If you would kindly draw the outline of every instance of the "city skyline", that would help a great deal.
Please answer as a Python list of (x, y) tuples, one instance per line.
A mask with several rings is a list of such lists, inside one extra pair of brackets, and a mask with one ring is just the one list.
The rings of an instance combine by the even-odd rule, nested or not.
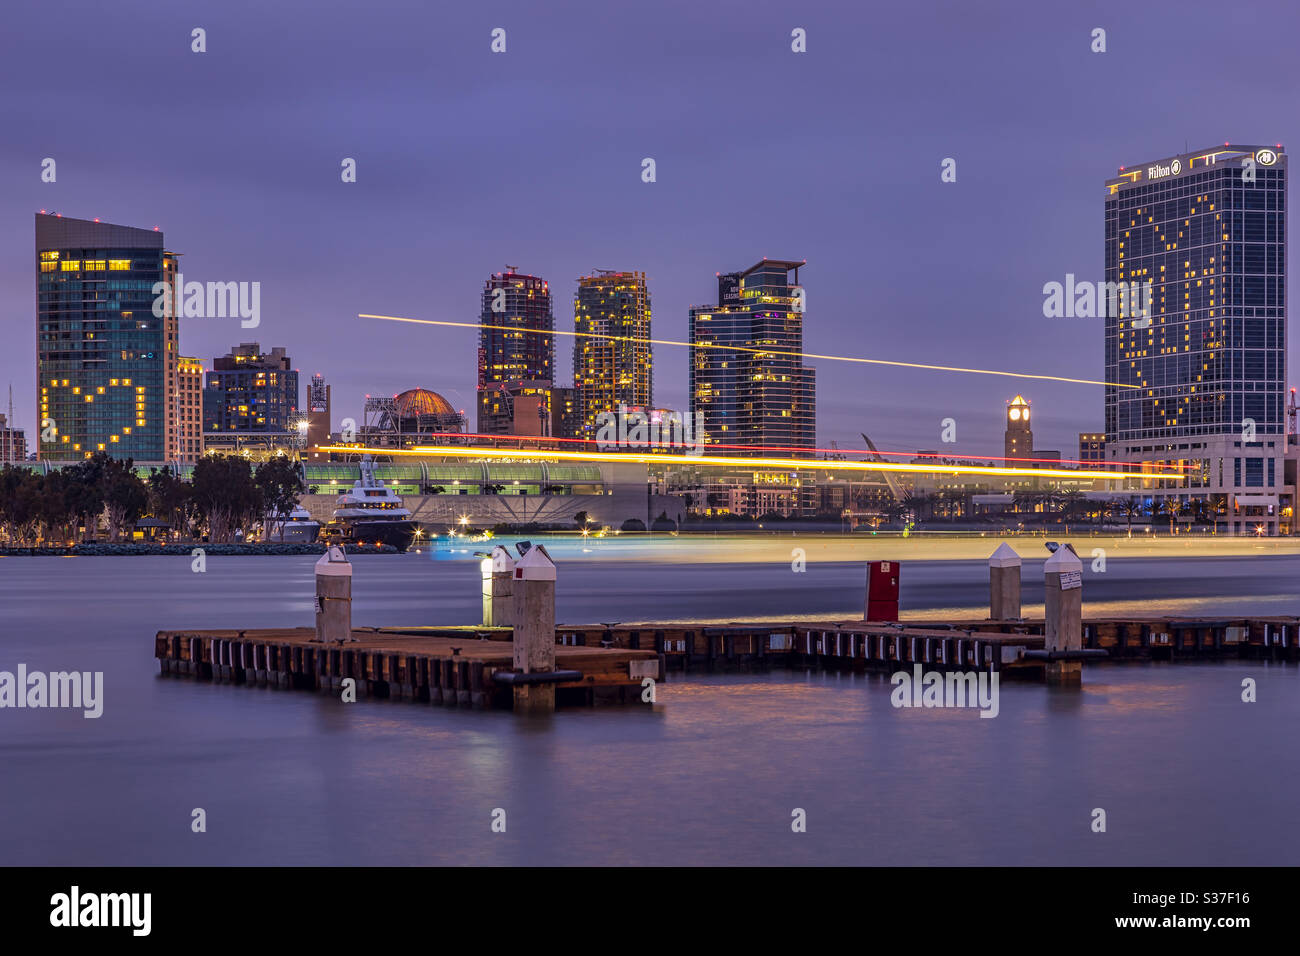
[[(710, 422), (706, 427), (712, 444), (720, 443), (733, 449), (731, 455), (742, 455), (741, 446), (751, 444), (791, 450), (797, 447), (807, 447), (813, 452), (824, 453), (835, 448), (834, 440), (818, 445), (815, 434), (816, 382), (816, 368), (797, 364), (796, 358), (803, 354), (802, 343), (805, 291), (798, 278), (798, 270), (806, 267), (806, 260), (789, 261), (764, 258), (743, 272), (716, 273), (718, 305), (695, 305), (690, 308), (689, 341), (680, 343), (664, 342), (650, 335), (650, 297), (644, 273), (634, 271), (594, 270), (592, 275), (578, 277), (574, 301), (576, 332), (559, 331), (558, 336), (567, 338), (577, 344), (587, 342), (586, 352), (592, 352), (592, 342), (599, 342), (601, 336), (611, 334), (631, 340), (618, 347), (615, 352), (627, 352), (627, 359), (616, 362), (612, 352), (603, 363), (584, 357), (587, 379), (603, 383), (596, 388), (589, 387), (590, 394), (588, 401), (592, 409), (610, 411), (617, 407), (646, 408), (652, 404), (649, 390), (653, 381), (651, 371), (654, 345), (666, 346), (680, 345), (686, 347), (689, 365), (696, 366), (689, 371), (690, 391), (684, 407), (688, 410), (704, 409), (700, 413)], [(514, 271), (515, 267), (507, 266), (505, 271), (493, 273), (484, 285), (481, 294), (481, 309), (478, 319), (479, 336), (478, 365), (479, 384), (476, 401), (478, 420), (475, 431), (480, 434), (517, 435), (544, 435), (559, 413), (553, 411), (549, 417), (543, 415), (552, 392), (578, 394), (574, 385), (557, 381), (554, 376), (556, 336), (551, 293), (549, 281), (542, 277)], [(37, 215), (36, 248), (37, 280), (44, 296), (48, 295), (46, 288), (49, 283), (78, 280), (78, 288), (94, 289), (104, 284), (104, 278), (112, 269), (129, 270), (132, 266), (132, 260), (85, 260), (65, 261), (70, 253), (46, 250), (45, 246), (69, 244), (68, 236), (75, 236), (78, 246), (70, 255), (110, 256), (103, 248), (87, 251), (87, 244), (103, 246), (132, 240), (147, 241), (145, 252), (162, 252), (157, 277), (151, 274), (140, 288), (149, 288), (153, 279), (164, 275), (168, 284), (164, 297), (153, 301), (154, 311), (158, 311), (158, 302), (165, 302), (162, 312), (163, 322), (155, 331), (166, 344), (164, 378), (174, 382), (166, 406), (169, 413), (167, 445), (176, 449), (164, 459), (144, 457), (136, 460), (193, 460), (194, 442), (181, 438), (183, 432), (188, 437), (192, 423), (185, 416), (193, 411), (195, 419), (203, 419), (203, 433), (218, 438), (220, 434), (208, 420), (214, 412), (201, 402), (197, 409), (186, 410), (183, 406), (186, 396), (181, 395), (180, 406), (174, 407), (178, 393), (185, 391), (176, 373), (181, 365), (185, 371), (202, 375), (234, 368), (229, 364), (238, 355), (248, 352), (248, 357), (257, 358), (258, 343), (243, 342), (230, 348), (227, 355), (213, 357), (210, 362), (178, 354), (179, 329), (187, 326), (180, 319), (189, 317), (191, 295), (196, 297), (198, 315), (202, 319), (204, 296), (206, 292), (207, 309), (211, 310), (214, 294), (214, 283), (208, 282), (206, 290), (186, 281), (179, 271), (179, 254), (162, 250), (163, 236), (155, 227), (152, 233), (142, 228), (51, 214), (42, 211)], [(740, 408), (741, 404), (752, 400), (756, 396), (736, 387), (736, 374), (726, 372), (726, 365), (738, 363), (722, 361), (719, 373), (715, 356), (725, 354), (736, 356), (740, 364), (745, 364), (744, 381), (769, 379), (776, 381), (788, 380), (790, 384), (775, 387), (786, 390), (773, 394), (779, 414), (793, 414), (798, 418), (800, 406), (811, 406), (809, 417), (813, 426), (810, 433), (807, 420), (799, 424), (779, 442), (755, 440), (755, 436), (750, 436), (736, 445), (736, 426), (724, 424), (735, 417), (735, 407), (721, 415), (709, 406), (723, 393), (735, 393), (731, 403)], [(1260, 430), (1267, 434), (1280, 434), (1284, 431), (1283, 412), (1284, 389), (1280, 378), (1274, 384), (1270, 405), (1272, 420), (1262, 425)], [(276, 346), (265, 357), (274, 359), (274, 367), (283, 369), (296, 383), (300, 370), (289, 366), (284, 346)], [(523, 399), (528, 409), (523, 413), (515, 411), (513, 424), (510, 415), (501, 411), (500, 399), (508, 395)], [(1108, 401), (1113, 403), (1117, 395), (1122, 398), (1128, 394), (1119, 389), (1134, 389), (1146, 384), (1145, 379), (1135, 384), (1107, 385)], [(962, 454), (945, 448), (946, 457), (974, 459), (996, 459), (1000, 457), (991, 453)], [(1285, 183), (1280, 178), (1272, 187), (1274, 196), (1280, 195), (1282, 199), (1270, 199), (1270, 209), (1285, 202)], [(750, 358), (755, 342), (777, 348), (773, 356)], [(1117, 372), (1113, 345), (1107, 345), (1112, 355), (1108, 365), (1109, 379), (1118, 382), (1126, 377)], [(1116, 257), (1112, 251), (1106, 280), (1112, 283), (1124, 274), (1116, 265)], [(615, 311), (601, 312), (606, 297), (612, 295), (626, 302)], [(1123, 323), (1112, 310), (1108, 324), (1107, 341), (1115, 340), (1117, 323), (1122, 327)], [(43, 410), (58, 393), (46, 386), (39, 386), (40, 400)], [(1116, 180), (1107, 181), (1108, 193), (1115, 194), (1117, 182), (1131, 185), (1134, 173), (1128, 173)], [(618, 311), (625, 311), (629, 302), (635, 310), (644, 310), (629, 322), (618, 315)], [(95, 385), (103, 376), (85, 375), (71, 385)], [(230, 318), (237, 318), (236, 298), (244, 292), (226, 289), (233, 296), (230, 300)], [(1269, 245), (1281, 247), (1281, 257), (1285, 256), (1285, 235), (1279, 240), (1270, 232)], [(1269, 339), (1268, 349), (1275, 352), (1278, 339), (1285, 343), (1285, 328), (1282, 324), (1280, 335)], [(249, 435), (259, 431), (284, 432), (284, 428), (261, 423)], [(1281, 376), (1283, 369), (1269, 358), (1266, 363), (1271, 376)], [(753, 303), (746, 309), (736, 309), (743, 298), (769, 304), (756, 308)], [(1161, 286), (1159, 313), (1165, 313), (1164, 277), (1156, 284)], [(723, 332), (713, 327), (730, 313), (735, 313)], [(1131, 455), (1120, 456), (1125, 460), (1143, 460), (1142, 448), (1136, 448)], [(633, 381), (632, 369), (646, 370), (645, 382)], [(208, 381), (203, 384), (203, 397), (211, 399), (215, 394)], [(1065, 298), (1074, 302), (1074, 286), (1072, 281), (1066, 285)], [(756, 424), (759, 419), (743, 426), (757, 435), (764, 429)], [(786, 374), (792, 368), (807, 381), (795, 381)], [(289, 404), (290, 417), (296, 418), (298, 411), (296, 401)], [(579, 376), (580, 365), (575, 351), (574, 372), (575, 383)], [(38, 351), (38, 367), (47, 361), (46, 351)], [(1014, 398), (1005, 400), (1009, 406), (1025, 400), (1018, 393)], [(944, 422), (945, 431), (954, 431), (955, 418)], [(625, 395), (606, 408), (608, 398), (616, 394)], [(1269, 296), (1277, 297), (1280, 286), (1274, 281)], [(745, 293), (746, 284), (761, 283), (761, 287)], [(540, 421), (545, 419), (546, 425), (532, 423), (534, 410)], [(837, 356), (815, 355), (811, 357), (834, 361)], [(1163, 337), (1165, 316), (1159, 316), (1160, 333)], [(1006, 458), (1020, 458), (1022, 454), (1005, 451)], [(136, 269), (149, 268), (149, 263), (136, 261)], [(495, 412), (490, 412), (485, 403), (494, 399)], [(610, 320), (615, 320), (620, 331), (611, 332)], [(520, 329), (515, 335), (502, 331), (507, 327)], [(76, 451), (87, 458), (90, 453), (77, 446)], [(315, 372), (313, 379), (321, 378), (328, 383), (328, 377)], [(1278, 163), (1285, 161), (1278, 143)], [(367, 402), (378, 395), (367, 393), (363, 397)], [(345, 409), (338, 414), (340, 418), (351, 417)], [(127, 279), (135, 276), (134, 272), (121, 272)], [(1274, 252), (1270, 262), (1275, 264), (1279, 254)], [(222, 299), (220, 288), (215, 291), (217, 301)], [(1059, 451), (1052, 451), (1048, 457), (1060, 457)], [(791, 271), (795, 278), (791, 281), (784, 275)], [(484, 421), (495, 421), (495, 425), (484, 427)], [(21, 435), (25, 430), (19, 424), (15, 430)], [(1279, 176), (1285, 171), (1280, 165), (1275, 174)], [(1141, 327), (1142, 321), (1132, 323), (1135, 329)], [(711, 370), (706, 374), (701, 358)], [(522, 340), (514, 345), (508, 344), (515, 338)], [(578, 401), (571, 399), (575, 409), (576, 416)], [(778, 427), (788, 429), (792, 426), (787, 423)], [(234, 428), (234, 425), (222, 425), (218, 428)], [(417, 391), (424, 388), (418, 385), (411, 387)], [(944, 444), (952, 443), (950, 438), (944, 438)], [(44, 311), (40, 322), (47, 322)], [(1142, 355), (1146, 353), (1136, 352), (1125, 355)], [(83, 276), (91, 281), (81, 284)], [(616, 367), (625, 369), (616, 375)], [(642, 390), (638, 401), (636, 389)], [(328, 403), (321, 411), (328, 413)], [(367, 316), (371, 318), (394, 318), (378, 316)], [(1124, 315), (1121, 304), (1118, 315)], [(1152, 374), (1148, 368), (1142, 375)], [(1126, 302), (1122, 293), (1119, 302)], [(331, 426), (336, 423), (331, 419), (327, 424)], [(81, 389), (75, 388), (79, 399)], [(1234, 155), (1241, 150), (1233, 147)], [(1110, 246), (1119, 241), (1114, 237)], [(593, 320), (593, 305), (597, 314)], [(1171, 430), (1170, 437), (1179, 433)], [(54, 385), (60, 384), (56, 376)], [(1122, 251), (1117, 258), (1123, 259)], [(128, 311), (123, 316), (133, 315)], [(67, 338), (66, 329), (62, 337)], [(636, 404), (627, 405), (629, 400)]]
[[(346, 25), (318, 22), (309, 49), (269, 52), (269, 39), (243, 33), (222, 10), (208, 16), (209, 53), (189, 52), (190, 13), (165, 10), (155, 22), (133, 25), (153, 50), (147, 67), (124, 58), (117, 73), (91, 78), (77, 52), (122, 36), (112, 19), (89, 14), (66, 29), (68, 63), (33, 95), (55, 113), (76, 100), (118, 94), (160, 70), (185, 103), (187, 121), (169, 130), (167, 155), (134, 143), (92, 112), (72, 135), (16, 114), (4, 167), (16, 187), (0, 201), (9, 246), (0, 277), (14, 347), (0, 359), (0, 385), (15, 386), (15, 425), (37, 434), (29, 357), (34, 349), (27, 217), (39, 209), (164, 229), (193, 279), (264, 283), (262, 339), (288, 346), (303, 374), (322, 373), (332, 385), (334, 414), (360, 409), (364, 395), (433, 387), (467, 412), (474, 405), (473, 331), (388, 325), (356, 318), (359, 311), (474, 321), (483, 274), (510, 261), (558, 281), (604, 266), (645, 270), (654, 297), (656, 335), (685, 340), (690, 305), (710, 300), (716, 266), (790, 251), (812, 262), (806, 350), (908, 361), (959, 358), (954, 364), (1101, 379), (1104, 366), (1097, 320), (1042, 318), (1042, 285), (1071, 273), (1100, 278), (1104, 267), (1096, 210), (1096, 184), (1133, 157), (1174, 155), (1187, 142), (1287, 142), (1293, 125), (1284, 88), (1245, 79), (1262, 59), (1283, 56), (1282, 28), (1263, 35), (1203, 37), (1194, 26), (1139, 9), (1108, 12), (1109, 50), (1088, 51), (1089, 22), (1066, 12), (1003, 22), (998, 43), (972, 46), (962, 18), (846, 8), (797, 15), (809, 38), (808, 54), (791, 55), (785, 23), (685, 7), (626, 36), (619, 53), (595, 49), (580, 69), (612, 69), (592, 108), (628, 96), (646, 108), (634, 121), (610, 113), (604, 140), (575, 136), (587, 120), (564, 95), (578, 73), (563, 58), (585, 32), (599, 36), (633, 15), (600, 27), (559, 13), (507, 7), (510, 51), (490, 61), (486, 29), (472, 13), (449, 11), (439, 58), (415, 57), (421, 90), (436, 90), (455, 76), (456, 95), (432, 100), (438, 133), (413, 131), (395, 119), (415, 102), (399, 67), (369, 60), (375, 82), (343, 99), (332, 121), (314, 109), (339, 91), (313, 92), (333, 75), (312, 50), (345, 54), (391, 43), (415, 53), (427, 39), (402, 34), (391, 12)], [(1071, 448), (1075, 434), (1103, 428), (1103, 389), (1096, 387), (810, 361), (818, 370), (818, 445), (856, 445), (863, 429), (884, 449), (934, 448), (943, 418), (957, 418), (955, 455), (985, 456), (1001, 446), (1000, 406), (1019, 391), (1034, 399), (1046, 446)], [(1143, 51), (1168, 43), (1219, 62), (1240, 79), (1205, 90), (1202, 117), (1230, 108), (1232, 119), (1188, 123), (1182, 111), (1151, 115), (1146, 105), (1199, 90), (1196, 78), (1152, 76), (1138, 104), (1121, 95)], [(790, 115), (799, 134), (754, 151), (702, 136), (748, 83), (770, 80), (776, 110)], [(918, 74), (899, 95), (844, 119), (854, 88), (906, 73), (910, 46), (883, 39), (925, 30), (931, 55), (946, 57), (969, 75), (961, 94), (940, 77)], [(518, 112), (533, 138), (525, 154), (473, 147), (501, 142), (490, 113), (451, 105), (472, 99), (490, 107), (544, 67), (548, 80), (531, 85)], [(255, 90), (230, 64), (250, 60), (264, 63), (256, 88), (266, 106), (232, 142), (210, 135), (223, 127), (215, 85), (244, 97)], [(180, 351), (207, 361), (251, 335), (232, 321), (185, 322)], [(686, 349), (655, 349), (656, 405), (685, 409), (688, 403)], [(806, 154), (816, 155), (824, 175), (789, 182), (776, 204), (722, 200), (759, 193)], [(368, 279), (392, 269), (429, 276), (439, 295), (374, 285)], [(1106, 115), (1079, 150), (1076, 111)], [(666, 71), (657, 56), (670, 36), (684, 59), (682, 71)], [(636, 226), (614, 228), (600, 217), (603, 208), (620, 208)], [(35, 50), (17, 49), (9, 68), (37, 70)], [(494, 186), (505, 179), (531, 183), (527, 201)], [(287, 11), (265, 12), (271, 34), (296, 22)], [(994, 115), (979, 105), (1011, 90), (1010, 106)], [(357, 183), (340, 182), (339, 162), (356, 157)], [(657, 181), (642, 183), (640, 163), (647, 155), (657, 160)], [(59, 161), (56, 183), (40, 182), (44, 157)], [(941, 182), (941, 161), (955, 158), (957, 182)], [(86, 134), (114, 148), (87, 152), (76, 140)], [(410, 227), (395, 210), (428, 208)], [(1015, 191), (989, 189), (1010, 169)], [(1065, 89), (1076, 109), (1053, 111)], [(1296, 10), (1278, 6), (1281, 23), (1295, 22)], [(20, 35), (33, 14), (14, 13)], [(567, 368), (567, 341), (555, 361)]]

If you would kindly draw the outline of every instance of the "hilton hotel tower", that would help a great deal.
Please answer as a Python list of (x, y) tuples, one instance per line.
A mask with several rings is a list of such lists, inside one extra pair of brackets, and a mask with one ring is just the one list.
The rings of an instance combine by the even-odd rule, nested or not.
[(1220, 534), (1280, 533), (1282, 507), (1290, 503), (1283, 476), (1287, 445), (1284, 401), (1286, 376), (1286, 156), (1280, 146), (1225, 145), (1122, 167), (1105, 185), (1105, 281), (1153, 284), (1150, 314), (1122, 311), (1105, 319), (1105, 399), (1107, 459), (1183, 466), (1187, 479), (1140, 479), (1132, 485), (1155, 499), (1176, 498), (1187, 518), (1201, 510), (1217, 519)]

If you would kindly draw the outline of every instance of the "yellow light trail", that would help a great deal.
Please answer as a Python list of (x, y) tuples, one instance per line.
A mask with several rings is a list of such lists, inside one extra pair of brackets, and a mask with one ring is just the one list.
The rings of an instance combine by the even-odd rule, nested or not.
[(782, 458), (753, 458), (625, 453), (603, 453), (522, 449), (481, 448), (470, 446), (417, 446), (405, 449), (336, 446), (321, 446), (320, 451), (359, 454), (426, 457), (492, 458), (531, 461), (555, 460), (666, 465), (676, 464), (724, 467), (732, 469), (773, 468), (800, 470), (941, 474), (1119, 480), (1127, 478), (1183, 478), (1182, 473), (1165, 471), (1125, 472), (1022, 468), (1000, 466), (950, 465), (940, 466), (892, 462), (859, 462)]
[(432, 320), (362, 313), (358, 317), (446, 327), (499, 330), (518, 333), (592, 338), (618, 342), (687, 347), (709, 348), (736, 352), (898, 367), (1054, 381), (1076, 384), (1099, 385), (1111, 385), (1122, 388), (1138, 389), (1142, 386), (1059, 376), (996, 370), (980, 369), (804, 352), (798, 352), (707, 343), (622, 336), (559, 330), (548, 331), (498, 325), (484, 325), (477, 322), (460, 322), (445, 320)]

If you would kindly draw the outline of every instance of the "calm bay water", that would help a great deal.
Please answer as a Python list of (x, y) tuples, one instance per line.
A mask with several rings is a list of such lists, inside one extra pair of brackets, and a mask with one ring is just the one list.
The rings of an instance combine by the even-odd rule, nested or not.
[[(312, 558), (208, 558), (206, 574), (192, 574), (187, 558), (0, 558), (0, 670), (91, 670), (105, 673), (104, 715), (92, 721), (73, 711), (0, 710), (0, 862), (15, 864), (760, 864), (1296, 864), (1300, 857), (1291, 803), (1299, 782), (1300, 668), (1275, 664), (1129, 665), (1089, 669), (1078, 693), (1004, 683), (998, 719), (979, 719), (975, 710), (896, 710), (886, 677), (813, 673), (693, 677), (661, 685), (657, 709), (565, 710), (546, 722), (383, 700), (344, 705), (324, 695), (203, 684), (159, 676), (151, 639), (158, 628), (304, 626), (311, 622)], [(674, 548), (606, 551), (574, 545), (562, 557), (557, 616), (567, 622), (860, 616), (861, 564), (814, 563), (797, 575), (785, 564), (678, 563)], [(1085, 571), (1085, 608), (1097, 611), (1300, 614), (1300, 556), (1111, 560), (1105, 575)], [(473, 623), (479, 613), (477, 562), (470, 546), (460, 551), (356, 558), (354, 620), (359, 624)], [(904, 613), (986, 613), (986, 571), (982, 562), (915, 562), (903, 569)], [(1025, 599), (1041, 602), (1041, 566), (1027, 560)], [(1241, 679), (1258, 680), (1258, 703), (1241, 703)], [(1108, 811), (1108, 833), (1089, 831), (1094, 807)], [(208, 832), (190, 832), (191, 809), (207, 810)], [(807, 833), (790, 832), (791, 809), (807, 811)], [(489, 830), (494, 808), (507, 810), (507, 833)]]

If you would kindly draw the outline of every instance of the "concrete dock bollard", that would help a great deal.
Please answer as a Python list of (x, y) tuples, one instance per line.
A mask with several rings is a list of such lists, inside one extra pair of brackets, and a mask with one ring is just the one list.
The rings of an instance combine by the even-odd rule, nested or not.
[(342, 642), (355, 640), (352, 634), (351, 616), (352, 586), (352, 567), (342, 549), (332, 545), (315, 564), (316, 597), (315, 602), (315, 642)]
[(1021, 616), (1021, 557), (1008, 545), (1002, 542), (989, 558), (990, 590), (990, 620), (1019, 620)]
[(515, 563), (509, 552), (504, 546), (498, 545), (481, 562), (483, 593), (483, 627), (511, 627), (513, 612), (512, 587)]
[[(556, 567), (543, 546), (531, 547), (515, 564), (512, 585), (513, 662), (516, 673), (554, 673), (556, 658), (555, 603)], [(555, 685), (551, 683), (517, 685), (513, 687), (515, 713), (549, 713), (555, 710)]]
[(1045, 608), (1045, 649), (1049, 656), (1046, 666), (1046, 682), (1067, 685), (1079, 685), (1082, 677), (1082, 662), (1078, 660), (1050, 660), (1052, 652), (1077, 651), (1082, 648), (1081, 601), (1082, 591), (1082, 564), (1075, 551), (1063, 545), (1044, 564)]

